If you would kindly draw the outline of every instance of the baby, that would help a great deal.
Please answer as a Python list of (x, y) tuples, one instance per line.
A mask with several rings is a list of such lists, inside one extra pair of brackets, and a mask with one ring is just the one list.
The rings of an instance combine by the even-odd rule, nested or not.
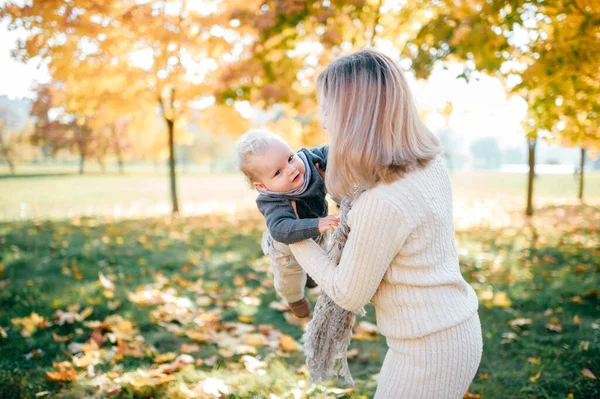
[(239, 138), (236, 148), (237, 162), (239, 167), (259, 194), (256, 200), (258, 208), (265, 218), (268, 230), (263, 236), (262, 248), (265, 254), (270, 254), (276, 291), (289, 305), (292, 312), (299, 317), (307, 317), (310, 312), (310, 304), (304, 295), (304, 286), (312, 287), (317, 286), (304, 271), (294, 258), (287, 244), (313, 238), (321, 245), (325, 244), (324, 233), (328, 230), (334, 231), (340, 220), (335, 216), (328, 216), (328, 204), (325, 198), (325, 185), (320, 169), (326, 171), (328, 146), (303, 149), (295, 153), (282, 138), (266, 130), (251, 130)]

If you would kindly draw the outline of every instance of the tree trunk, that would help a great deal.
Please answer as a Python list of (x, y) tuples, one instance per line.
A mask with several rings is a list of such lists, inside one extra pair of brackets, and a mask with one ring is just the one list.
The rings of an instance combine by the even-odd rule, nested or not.
[(113, 124), (112, 127), (113, 138), (115, 143), (116, 143), (115, 148), (115, 152), (117, 159), (118, 164), (119, 172), (120, 175), (124, 175), (124, 165), (122, 152), (121, 145), (115, 124)]
[(168, 129), (169, 161), (170, 187), (172, 203), (172, 213), (176, 216), (179, 212), (178, 201), (177, 197), (176, 176), (175, 164), (174, 141), (174, 121), (165, 117)]
[(11, 158), (7, 147), (4, 143), (4, 139), (0, 136), (0, 145), (2, 152), (2, 154), (7, 163), (9, 167), (10, 171), (11, 174), (15, 174), (15, 167), (13, 162)]
[(578, 197), (581, 202), (583, 202), (584, 182), (584, 171), (586, 154), (586, 150), (585, 148), (581, 148), (580, 170), (579, 192)]
[(373, 22), (373, 25), (370, 37), (368, 39), (368, 43), (370, 47), (374, 46), (374, 42), (376, 34), (377, 34), (376, 29), (379, 22), (379, 20), (381, 16), (381, 8), (383, 1), (384, 0), (379, 0), (377, 7), (377, 11)]
[(533, 207), (532, 203), (533, 193), (533, 187), (535, 175), (535, 150), (537, 142), (537, 139), (528, 139), (528, 151), (529, 169), (528, 178), (527, 197), (527, 201), (526, 216), (533, 216)]
[(97, 160), (103, 174), (106, 173), (106, 167), (104, 161), (103, 162), (102, 158), (98, 158)]
[(80, 157), (79, 170), (79, 174), (83, 175), (84, 173), (85, 157), (85, 153), (82, 149), (82, 151), (80, 151)]

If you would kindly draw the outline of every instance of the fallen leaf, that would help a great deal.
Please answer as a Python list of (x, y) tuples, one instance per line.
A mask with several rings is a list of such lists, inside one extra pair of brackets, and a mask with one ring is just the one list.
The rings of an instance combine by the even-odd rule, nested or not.
[(254, 318), (250, 316), (239, 315), (238, 318), (239, 321), (245, 323), (252, 323), (254, 322)]
[(521, 331), (521, 327), (532, 324), (532, 320), (528, 318), (518, 318), (513, 320), (512, 319), (509, 323), (509, 324), (512, 328), (518, 331)]
[(529, 378), (530, 382), (534, 383), (536, 381), (540, 378), (541, 374), (541, 372), (540, 370), (537, 374)]
[(280, 346), (279, 344), (280, 349), (284, 351), (285, 352), (295, 352), (298, 350), (298, 346), (296, 342), (292, 337), (282, 333), (280, 333)]
[(153, 363), (164, 363), (172, 361), (177, 357), (177, 353), (173, 352), (168, 352), (166, 353), (160, 354), (154, 357), (153, 361), (155, 362)]
[(72, 334), (70, 334), (66, 336), (60, 336), (54, 331), (53, 330), (52, 336), (55, 342), (63, 343), (68, 341), (72, 338)]
[(576, 314), (573, 318), (573, 323), (577, 325), (581, 324), (581, 320), (579, 316), (577, 315)]
[(506, 293), (506, 292), (501, 291), (497, 293), (496, 293), (492, 302), (492, 305), (498, 307), (510, 307), (511, 305), (511, 301), (508, 297)]
[(201, 350), (201, 348), (199, 345), (195, 344), (187, 344), (185, 343), (181, 345), (179, 349), (179, 352), (186, 353), (190, 353), (197, 352)]
[(350, 350), (349, 350), (346, 355), (347, 359), (352, 359), (360, 355), (360, 352), (358, 348), (354, 348)]
[(582, 304), (584, 303), (583, 299), (579, 296), (574, 296), (569, 299), (569, 302), (573, 303)]
[(104, 276), (102, 272), (98, 272), (99, 279), (101, 284), (106, 290), (113, 291), (115, 290), (115, 286), (113, 282), (111, 280)]
[(463, 399), (480, 399), (481, 397), (481, 395), (479, 394), (471, 393), (471, 392), (467, 390), (468, 391), (464, 394)]
[(377, 326), (373, 324), (366, 321), (362, 321), (355, 327), (352, 339), (360, 341), (374, 340), (376, 338), (375, 334), (377, 333)]
[(204, 307), (210, 306), (213, 302), (212, 298), (208, 296), (200, 296), (196, 298), (196, 302), (199, 306)]
[(509, 332), (502, 334), (502, 336), (503, 340), (501, 340), (501, 344), (505, 344), (513, 342), (515, 340), (519, 339), (518, 335), (514, 333), (510, 332)]
[(44, 329), (51, 325), (46, 318), (43, 317), (34, 312), (32, 312), (29, 316), (22, 318), (16, 318), (11, 320), (12, 324), (17, 327), (19, 326), (22, 327), (21, 331), (21, 335), (27, 337), (34, 333), (39, 328)]
[(235, 274), (233, 282), (234, 286), (239, 287), (241, 287), (245, 285), (245, 281), (243, 277), (239, 274)]
[(562, 333), (563, 330), (562, 325), (549, 323), (550, 324), (546, 324), (545, 326), (548, 330), (553, 331), (558, 333)]
[(530, 363), (534, 365), (539, 365), (541, 363), (541, 359), (540, 357), (536, 358), (530, 357), (526, 360)]
[(55, 382), (62, 382), (73, 381), (77, 379), (77, 373), (69, 361), (59, 363), (53, 362), (53, 367), (59, 371), (50, 371), (46, 372), (47, 380)]
[(489, 380), (489, 373), (483, 373), (485, 374), (480, 374), (479, 377), (481, 380)]
[(256, 347), (260, 347), (268, 345), (268, 341), (264, 334), (248, 334), (244, 339), (244, 344), (249, 345)]
[(587, 368), (585, 368), (581, 370), (582, 375), (588, 378), (595, 380), (597, 380), (597, 377), (594, 375), (592, 371)]

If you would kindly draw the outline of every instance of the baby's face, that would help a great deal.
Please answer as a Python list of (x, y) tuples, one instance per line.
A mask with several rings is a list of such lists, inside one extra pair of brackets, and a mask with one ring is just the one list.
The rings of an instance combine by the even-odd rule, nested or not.
[(303, 162), (298, 156), (287, 144), (277, 142), (268, 147), (263, 154), (253, 157), (251, 161), (251, 167), (257, 180), (253, 184), (257, 189), (262, 191), (285, 192), (299, 188), (304, 184), (305, 172), (305, 167)]

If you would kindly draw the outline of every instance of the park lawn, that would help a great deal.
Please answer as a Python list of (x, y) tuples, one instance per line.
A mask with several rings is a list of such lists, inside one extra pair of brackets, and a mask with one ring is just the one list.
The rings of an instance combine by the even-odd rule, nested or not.
[[(38, 168), (24, 169), (16, 175), (0, 175), (0, 220), (59, 219), (81, 216), (105, 216), (126, 218), (169, 215), (171, 209), (166, 171), (133, 170), (124, 175), (119, 175), (113, 172), (105, 173), (92, 172), (84, 175), (79, 175), (68, 169), (49, 170)], [(232, 212), (255, 207), (256, 192), (251, 190), (240, 174), (208, 174), (191, 171), (187, 173), (180, 173), (178, 179), (178, 191), (180, 207), (184, 215), (199, 215), (215, 211), (222, 212)], [(504, 173), (489, 171), (456, 171), (451, 174), (454, 197), (457, 203), (461, 201), (486, 203), (490, 200), (496, 200), (520, 209), (524, 209), (527, 179), (526, 174)], [(537, 207), (549, 202), (577, 202), (578, 180), (574, 175), (538, 175), (534, 185), (534, 202)], [(588, 172), (585, 177), (585, 200), (592, 204), (600, 204), (600, 172)]]
[[(384, 338), (371, 333), (366, 323), (350, 346), (355, 356), (349, 361), (357, 383), (355, 391), (335, 390), (332, 384), (309, 392), (303, 354), (296, 349), (303, 332), (295, 319), (278, 307), (267, 260), (262, 254), (259, 240), (264, 223), (255, 212), (235, 215), (137, 219), (75, 218), (63, 220), (0, 223), (0, 398), (62, 397), (67, 398), (98, 397), (209, 397), (206, 392), (228, 392), (221, 397), (237, 398), (314, 397), (372, 397), (375, 387), (374, 375), (378, 372), (386, 351)], [(598, 288), (600, 281), (600, 209), (589, 206), (545, 207), (528, 223), (516, 216), (511, 226), (496, 229), (473, 226), (456, 231), (462, 273), (478, 292), (484, 339), (484, 353), (480, 369), (469, 391), (468, 398), (588, 398), (600, 396), (600, 304)], [(370, 306), (365, 321), (374, 323), (374, 311)], [(54, 382), (47, 378), (52, 378), (76, 381)]]

